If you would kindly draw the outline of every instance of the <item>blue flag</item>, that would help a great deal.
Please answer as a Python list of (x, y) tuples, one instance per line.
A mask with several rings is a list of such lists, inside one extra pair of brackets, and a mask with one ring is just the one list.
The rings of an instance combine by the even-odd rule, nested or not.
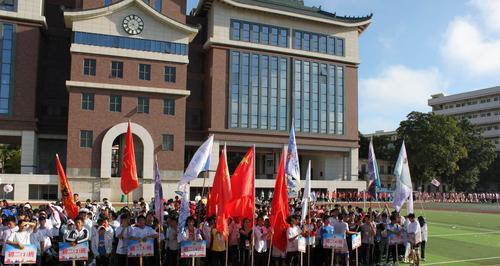
[(368, 192), (372, 197), (376, 198), (376, 190), (381, 187), (380, 183), (380, 179), (379, 175), (378, 166), (375, 155), (373, 145), (373, 139), (371, 139), (370, 142), (369, 146), (368, 163)]
[(155, 205), (155, 214), (157, 218), (160, 225), (160, 226), (163, 225), (163, 217), (164, 213), (163, 206), (163, 193), (160, 174), (157, 158), (155, 156), (155, 197), (154, 201)]
[(287, 179), (287, 187), (290, 197), (296, 197), (300, 188), (300, 171), (296, 140), (295, 137), (294, 124), (292, 121), (292, 125), (290, 130), (290, 134), (288, 146), (287, 155), (285, 167), (285, 175)]

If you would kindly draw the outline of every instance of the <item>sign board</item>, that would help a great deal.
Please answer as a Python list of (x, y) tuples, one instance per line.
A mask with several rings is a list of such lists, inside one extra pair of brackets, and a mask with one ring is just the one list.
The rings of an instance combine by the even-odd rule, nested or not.
[(127, 255), (130, 257), (147, 257), (154, 256), (154, 240), (152, 239), (148, 239), (147, 241), (129, 240), (127, 242), (128, 248)]
[(8, 265), (9, 264), (36, 264), (37, 249), (35, 245), (24, 245), (24, 249), (19, 249), (18, 247), (7, 244), (6, 243), (5, 252), (4, 264)]
[(361, 234), (359, 233), (351, 235), (352, 244), (352, 248), (353, 250), (361, 246), (362, 244), (361, 238)]
[(388, 235), (388, 239), (389, 245), (391, 245), (402, 244), (404, 241), (402, 234), (401, 235), (393, 234), (395, 233), (391, 233)]
[(204, 257), (206, 256), (206, 241), (182, 241), (181, 244), (181, 258)]
[(87, 242), (73, 246), (71, 246), (71, 243), (65, 242), (60, 242), (59, 245), (59, 261), (88, 260), (88, 255), (89, 251), (88, 242)]
[(336, 234), (326, 233), (322, 235), (323, 239), (323, 248), (325, 248), (332, 249), (330, 248), (336, 249), (340, 249), (344, 247), (344, 243), (345, 239), (344, 240), (343, 234)]

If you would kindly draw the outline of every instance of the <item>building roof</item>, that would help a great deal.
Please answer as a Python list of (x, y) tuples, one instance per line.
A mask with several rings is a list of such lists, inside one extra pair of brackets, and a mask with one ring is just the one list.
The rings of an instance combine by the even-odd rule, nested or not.
[(347, 27), (358, 27), (359, 31), (360, 32), (364, 31), (372, 21), (373, 14), (358, 17), (352, 16), (339, 16), (335, 13), (332, 13), (321, 9), (321, 7), (309, 7), (304, 5), (303, 0), (200, 0), (198, 6), (194, 12), (195, 15), (203, 15), (210, 9), (214, 1), (220, 1), (234, 6), (262, 11), (267, 11), (276, 14), (281, 14), (295, 17), (299, 17), (311, 20), (315, 20)]
[(122, 0), (124, 1), (119, 1), (107, 6), (102, 7), (93, 9), (81, 10), (64, 10), (64, 15), (65, 23), (68, 28), (71, 28), (74, 21), (84, 20), (97, 17), (104, 16), (108, 15), (116, 11), (126, 8), (131, 5), (135, 5), (147, 12), (157, 19), (163, 23), (173, 26), (187, 33), (190, 37), (190, 41), (195, 37), (198, 32), (199, 27), (194, 27), (177, 21), (164, 15), (145, 3), (141, 0)]
[(455, 94), (446, 96), (442, 93), (431, 95), (431, 99), (428, 100), (428, 105), (430, 106), (451, 102), (470, 99), (483, 97), (493, 95), (500, 94), (500, 86), (495, 86), (497, 87), (492, 87), (483, 89), (475, 90), (462, 93)]

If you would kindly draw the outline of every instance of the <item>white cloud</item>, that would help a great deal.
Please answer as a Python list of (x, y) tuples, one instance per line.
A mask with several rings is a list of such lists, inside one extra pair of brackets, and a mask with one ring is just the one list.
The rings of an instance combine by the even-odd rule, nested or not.
[(492, 0), (488, 1), (482, 0), (474, 0), (469, 3), (475, 10), (471, 11), (480, 16), (456, 17), (448, 26), (441, 49), (442, 54), (449, 65), (453, 68), (460, 70), (465, 70), (469, 76), (473, 76), (497, 75), (500, 71), (500, 37), (497, 32), (500, 32), (500, 0)]
[(386, 130), (395, 130), (399, 125), (399, 121), (404, 120), (407, 114), (412, 111), (430, 111), (427, 102), (431, 94), (446, 91), (448, 83), (436, 68), (418, 69), (414, 69), (401, 65), (395, 65), (386, 68), (375, 77), (360, 80), (359, 92), (360, 96), (360, 130), (365, 133), (383, 129)]

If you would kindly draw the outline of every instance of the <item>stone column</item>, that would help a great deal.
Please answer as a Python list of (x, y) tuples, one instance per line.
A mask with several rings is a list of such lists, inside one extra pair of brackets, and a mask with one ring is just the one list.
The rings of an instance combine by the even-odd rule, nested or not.
[(350, 167), (348, 171), (348, 175), (351, 181), (358, 181), (358, 174), (359, 176), (358, 169), (358, 163), (359, 153), (358, 155), (359, 150), (358, 148), (354, 148), (352, 149), (351, 149), (349, 154), (350, 160), (349, 158), (350, 163)]
[(36, 161), (37, 143), (36, 135), (34, 131), (22, 131), (21, 150), (21, 174), (35, 174), (37, 171)]

